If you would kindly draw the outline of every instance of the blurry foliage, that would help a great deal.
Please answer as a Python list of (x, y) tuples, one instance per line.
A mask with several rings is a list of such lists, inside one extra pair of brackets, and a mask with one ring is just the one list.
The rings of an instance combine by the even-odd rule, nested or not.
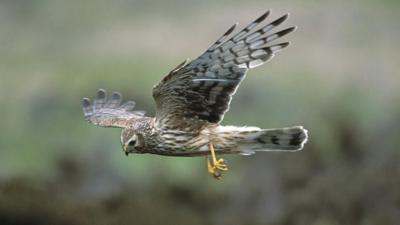
[[(0, 1), (0, 129), (0, 224), (196, 224), (347, 225), (397, 224), (400, 219), (400, 124), (399, 33), (395, 28), (400, 18), (398, 1), (333, 1), (329, 2), (303, 1), (298, 2), (274, 1), (267, 3), (259, 1), (159, 1), (80, 2), (37, 0), (33, 1)], [(79, 100), (84, 96), (92, 97), (98, 88), (122, 92), (125, 99), (134, 99), (139, 107), (154, 116), (154, 105), (151, 95), (151, 87), (172, 68), (188, 56), (195, 58), (230, 25), (237, 20), (243, 25), (268, 8), (274, 9), (273, 18), (284, 12), (291, 11), (292, 17), (289, 23), (299, 25), (299, 29), (288, 38), (294, 44), (266, 65), (251, 71), (240, 87), (222, 124), (280, 127), (302, 124), (309, 130), (310, 140), (304, 151), (293, 153), (259, 153), (252, 157), (226, 156), (231, 168), (222, 181), (214, 181), (206, 172), (204, 158), (176, 158), (148, 155), (123, 156), (120, 146), (118, 129), (101, 129), (88, 124), (83, 119)]]

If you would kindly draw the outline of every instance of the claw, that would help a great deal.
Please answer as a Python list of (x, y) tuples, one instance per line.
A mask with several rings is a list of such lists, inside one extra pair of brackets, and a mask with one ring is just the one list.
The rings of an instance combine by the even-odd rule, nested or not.
[(221, 179), (222, 175), (219, 171), (216, 170), (212, 175), (213, 175), (213, 177), (219, 180)]
[(228, 168), (226, 164), (224, 159), (221, 158), (217, 160), (215, 155), (215, 151), (212, 143), (209, 144), (212, 162), (211, 164), (210, 159), (211, 158), (207, 157), (207, 165), (208, 171), (213, 177), (217, 179), (221, 179), (222, 175), (221, 171), (222, 172), (228, 171)]
[(218, 171), (216, 167), (210, 164), (212, 163), (210, 161), (207, 157), (207, 165), (208, 171), (214, 178), (219, 179), (221, 178), (222, 174)]

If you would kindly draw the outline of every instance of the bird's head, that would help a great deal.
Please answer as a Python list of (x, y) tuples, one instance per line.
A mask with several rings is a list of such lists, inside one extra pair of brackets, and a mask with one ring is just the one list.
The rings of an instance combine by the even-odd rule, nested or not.
[(121, 142), (123, 150), (127, 156), (130, 153), (143, 153), (143, 149), (144, 143), (143, 136), (140, 134), (131, 129), (123, 129), (121, 135)]

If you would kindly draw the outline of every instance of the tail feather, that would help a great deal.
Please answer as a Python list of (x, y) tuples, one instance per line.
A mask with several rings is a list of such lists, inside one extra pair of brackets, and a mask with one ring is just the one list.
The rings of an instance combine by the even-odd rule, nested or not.
[(260, 145), (261, 149), (265, 148), (267, 150), (300, 150), (303, 148), (304, 144), (307, 140), (308, 136), (307, 135), (307, 130), (300, 126), (285, 128), (275, 129), (265, 129), (260, 131), (260, 135), (253, 140), (261, 144)]
[(245, 135), (245, 138), (239, 142), (239, 148), (241, 153), (245, 155), (249, 155), (254, 153), (257, 151), (298, 151), (302, 149), (308, 138), (307, 130), (300, 126), (296, 126), (292, 127), (273, 129), (260, 129), (256, 132), (249, 135)]

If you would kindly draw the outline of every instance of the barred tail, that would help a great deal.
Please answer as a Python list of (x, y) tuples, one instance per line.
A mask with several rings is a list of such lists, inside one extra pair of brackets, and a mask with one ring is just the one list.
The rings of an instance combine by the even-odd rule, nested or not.
[(254, 132), (254, 131), (249, 134), (245, 134), (243, 139), (239, 141), (239, 148), (241, 153), (245, 155), (249, 155), (254, 153), (257, 151), (297, 151), (302, 149), (308, 138), (307, 130), (300, 126), (295, 126), (293, 127), (282, 128), (274, 129), (260, 129)]

